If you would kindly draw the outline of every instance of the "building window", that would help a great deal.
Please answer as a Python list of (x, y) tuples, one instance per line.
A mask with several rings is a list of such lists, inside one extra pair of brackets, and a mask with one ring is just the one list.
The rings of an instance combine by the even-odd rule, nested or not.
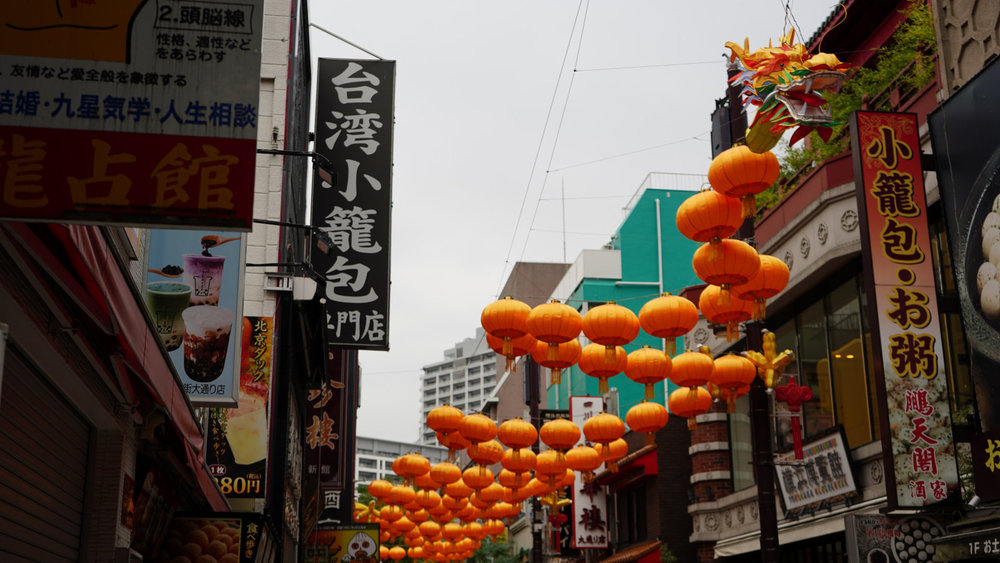
[(478, 378), (474, 379), (472, 379), (468, 382), (470, 386), (477, 386), (481, 384), (481, 380)]
[(456, 383), (453, 385), (453, 389), (455, 390), (464, 389), (465, 387), (465, 383)]
[(370, 472), (358, 472), (359, 481), (365, 482), (369, 482), (373, 481), (377, 479), (377, 474)]
[(478, 390), (470, 390), (468, 394), (470, 398), (477, 397), (480, 395), (480, 391)]
[(478, 366), (473, 366), (468, 369), (468, 373), (469, 375), (476, 374), (480, 373), (482, 367)]
[(619, 545), (626, 545), (647, 539), (646, 504), (646, 492), (645, 487), (640, 486), (623, 491), (619, 491), (617, 495), (618, 505), (618, 531)]
[(433, 389), (429, 389), (424, 391), (423, 395), (425, 396), (423, 397), (430, 397), (435, 395), (435, 390)]
[(436, 383), (437, 378), (435, 377), (429, 377), (424, 380), (424, 385), (428, 386), (433, 385)]
[(377, 461), (373, 459), (367, 458), (360, 458), (359, 456), (358, 461), (359, 467), (366, 468), (377, 468)]

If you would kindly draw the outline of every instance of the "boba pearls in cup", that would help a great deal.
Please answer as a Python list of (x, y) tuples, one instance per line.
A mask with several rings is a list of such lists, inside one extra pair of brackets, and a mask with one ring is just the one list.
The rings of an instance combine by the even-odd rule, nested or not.
[(230, 310), (215, 306), (203, 305), (186, 308), (182, 314), (185, 326), (184, 342), (184, 370), (188, 377), (197, 382), (203, 383), (213, 381), (221, 375), (224, 368), (228, 351), (229, 341), (235, 314)]

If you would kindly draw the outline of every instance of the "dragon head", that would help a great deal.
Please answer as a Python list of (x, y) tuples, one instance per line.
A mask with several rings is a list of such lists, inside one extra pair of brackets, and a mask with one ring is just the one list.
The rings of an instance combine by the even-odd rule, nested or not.
[(838, 92), (846, 77), (845, 70), (851, 65), (841, 62), (834, 54), (822, 53), (810, 55), (804, 45), (794, 43), (794, 28), (788, 35), (781, 37), (779, 47), (770, 46), (750, 52), (748, 37), (742, 46), (728, 41), (725, 46), (731, 50), (731, 61), (739, 60), (743, 69), (730, 81), (743, 85), (744, 106), (757, 105), (757, 113), (747, 132), (747, 146), (756, 153), (763, 153), (774, 147), (786, 129), (797, 127), (790, 141), (791, 145), (815, 129), (824, 140), (829, 139), (830, 127), (837, 124), (832, 120), (829, 101), (823, 96), (825, 92)]

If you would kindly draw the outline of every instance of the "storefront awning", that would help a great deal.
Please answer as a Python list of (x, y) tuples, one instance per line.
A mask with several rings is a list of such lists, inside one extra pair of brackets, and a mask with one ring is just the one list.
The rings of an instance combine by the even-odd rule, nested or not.
[(634, 545), (617, 552), (611, 556), (600, 561), (600, 563), (628, 563), (638, 561), (644, 557), (655, 554), (655, 561), (660, 561), (659, 550), (662, 544), (661, 540), (654, 540), (647, 542)]
[(606, 469), (595, 475), (594, 479), (597, 484), (609, 487), (609, 492), (613, 492), (627, 487), (648, 476), (654, 476), (658, 474), (658, 465), (656, 455), (657, 449), (655, 445), (647, 445), (627, 455), (618, 461), (616, 471)]
[[(32, 226), (12, 222), (6, 228), (27, 250), (31, 256), (75, 303), (101, 330), (118, 341), (120, 347), (112, 353), (111, 371), (116, 380), (108, 382), (122, 395), (131, 395), (128, 371), (134, 373), (166, 413), (183, 444), (183, 451), (175, 452), (180, 461), (186, 464), (209, 506), (216, 511), (229, 511), (229, 505), (210, 474), (203, 455), (204, 440), (190, 404), (147, 319), (140, 295), (126, 277), (99, 227), (80, 225), (60, 225)], [(53, 240), (63, 247), (58, 253), (49, 248)], [(58, 257), (63, 254), (69, 259), (70, 264), (63, 264)]]

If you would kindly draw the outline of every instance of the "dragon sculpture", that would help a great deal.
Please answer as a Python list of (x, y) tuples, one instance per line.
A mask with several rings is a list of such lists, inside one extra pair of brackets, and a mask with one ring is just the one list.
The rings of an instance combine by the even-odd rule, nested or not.
[(793, 144), (814, 130), (825, 140), (829, 140), (832, 126), (838, 124), (832, 120), (829, 101), (823, 96), (824, 92), (838, 93), (846, 77), (845, 70), (851, 65), (841, 62), (834, 54), (820, 53), (810, 55), (803, 44), (794, 44), (794, 29), (780, 39), (780, 46), (763, 48), (750, 52), (748, 37), (742, 46), (728, 41), (725, 46), (731, 50), (731, 61), (739, 59), (742, 64), (741, 72), (732, 78), (731, 82), (743, 85), (744, 107), (757, 106), (757, 112), (746, 134), (746, 144), (754, 153), (763, 153), (773, 148), (786, 130), (797, 127), (789, 142)]

